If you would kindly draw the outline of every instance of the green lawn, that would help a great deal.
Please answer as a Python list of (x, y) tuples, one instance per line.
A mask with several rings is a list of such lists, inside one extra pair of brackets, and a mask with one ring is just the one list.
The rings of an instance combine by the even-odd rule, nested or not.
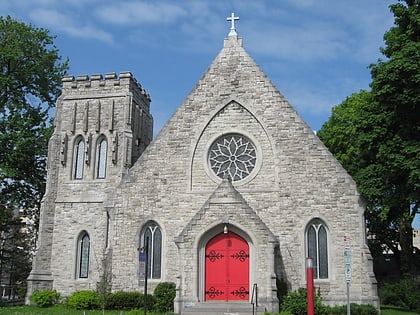
[[(58, 305), (48, 308), (41, 308), (33, 306), (26, 306), (4, 307), (0, 307), (0, 315), (104, 315), (143, 315), (143, 311), (139, 311), (135, 313), (127, 311), (105, 311), (104, 313), (100, 310), (90, 310), (84, 311), (71, 309), (63, 305)], [(392, 308), (383, 307), (381, 310), (381, 315), (419, 315), (419, 312), (412, 312), (404, 311)], [(161, 313), (156, 313), (148, 312), (147, 315), (165, 315)]]
[[(71, 309), (63, 305), (57, 305), (47, 308), (41, 308), (34, 306), (26, 306), (4, 307), (0, 307), (0, 315), (104, 315), (102, 314), (108, 315), (144, 315), (143, 311), (139, 311), (135, 313), (132, 311), (121, 311), (117, 310), (109, 311), (105, 311), (104, 313), (100, 310), (88, 310), (84, 311)], [(147, 315), (165, 315), (162, 313), (156, 313), (148, 312)]]
[(417, 312), (412, 312), (395, 309), (396, 308), (381, 307), (381, 315), (419, 315), (419, 313)]

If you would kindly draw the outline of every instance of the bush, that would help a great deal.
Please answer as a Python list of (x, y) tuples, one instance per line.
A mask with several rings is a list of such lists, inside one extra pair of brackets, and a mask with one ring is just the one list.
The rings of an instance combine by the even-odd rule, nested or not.
[(55, 290), (44, 290), (42, 291), (36, 291), (32, 294), (30, 298), (31, 302), (35, 303), (38, 307), (49, 307), (59, 302), (60, 294)]
[(113, 293), (109, 294), (107, 298), (106, 307), (107, 309), (122, 310), (128, 310), (138, 308), (140, 308), (141, 302), (144, 298), (144, 295), (139, 292), (127, 292), (120, 291)]
[[(295, 315), (307, 315), (307, 290), (304, 288), (299, 288), (298, 290), (293, 292), (289, 292), (283, 300), (280, 307), (281, 313), (289, 313)], [(320, 315), (326, 314), (327, 308), (322, 304), (321, 299), (319, 294), (316, 294), (314, 298), (315, 298), (314, 303), (315, 310), (315, 314)]]
[(379, 291), (379, 295), (381, 300), (381, 304), (394, 306), (411, 310), (418, 310), (420, 307), (417, 302), (420, 300), (420, 290), (418, 286), (413, 280), (406, 278), (396, 282), (390, 282), (386, 283), (381, 287)]
[[(114, 293), (110, 293), (107, 297), (106, 302), (106, 309), (123, 310), (129, 310), (143, 308), (144, 306), (144, 294), (137, 292), (129, 292), (119, 291)], [(149, 310), (154, 308), (155, 304), (155, 298), (151, 295), (147, 295), (147, 307)]]
[[(350, 309), (350, 313), (353, 315), (379, 315), (378, 311), (375, 307), (371, 305), (367, 305), (351, 304)], [(346, 306), (341, 306), (327, 307), (327, 314), (330, 315), (346, 315), (347, 313), (347, 306), (345, 305)]]
[[(153, 310), (155, 309), (156, 301), (155, 297), (153, 295), (149, 294), (147, 294), (146, 301), (147, 305), (147, 309), (149, 310)], [(138, 308), (144, 308), (144, 296), (145, 295), (141, 294), (142, 295), (142, 299), (140, 301), (140, 307)]]
[(100, 307), (100, 301), (98, 295), (95, 291), (91, 290), (82, 290), (80, 291), (76, 291), (70, 295), (68, 299), (67, 300), (67, 305), (74, 309), (81, 310), (92, 309), (96, 309)]
[(367, 305), (351, 304), (350, 308), (351, 314), (356, 315), (379, 315), (379, 313), (377, 309), (373, 306), (371, 305)]
[(169, 282), (163, 282), (158, 284), (154, 290), (154, 295), (156, 302), (156, 310), (162, 312), (174, 311), (174, 301), (176, 293), (176, 287), (175, 283)]

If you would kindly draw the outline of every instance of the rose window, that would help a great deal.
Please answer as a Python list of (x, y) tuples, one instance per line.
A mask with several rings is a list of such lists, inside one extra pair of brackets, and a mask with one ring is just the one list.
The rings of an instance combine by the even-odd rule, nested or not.
[(210, 167), (215, 174), (217, 176), (221, 178), (228, 178), (234, 181), (238, 181), (247, 177), (253, 170), (256, 164), (256, 150), (254, 144), (247, 138), (238, 134), (228, 134), (219, 138), (211, 145), (209, 153), (209, 163)]

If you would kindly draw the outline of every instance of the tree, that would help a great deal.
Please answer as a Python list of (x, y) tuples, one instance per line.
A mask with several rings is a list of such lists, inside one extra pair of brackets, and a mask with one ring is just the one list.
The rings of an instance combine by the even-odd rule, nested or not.
[[(52, 130), (49, 114), (60, 92), (61, 78), (65, 75), (68, 68), (68, 60), (62, 62), (53, 41), (55, 37), (49, 35), (48, 31), (15, 20), (9, 16), (0, 18), (0, 148), (0, 200), (1, 234), (6, 237), (14, 234), (16, 225), (7, 223), (15, 222), (16, 218), (11, 217), (17, 209), (25, 211), (24, 215), (37, 218), (42, 197), (45, 191), (46, 169), (46, 159), (48, 147), (48, 140)], [(5, 248), (11, 248), (9, 243)], [(14, 237), (8, 240), (15, 241)]]
[(385, 122), (388, 131), (384, 142), (378, 146), (377, 157), (390, 173), (388, 185), (389, 194), (384, 201), (389, 205), (384, 214), (395, 218), (399, 233), (399, 244), (401, 248), (401, 266), (403, 272), (409, 272), (411, 267), (413, 247), (412, 238), (413, 234), (411, 224), (415, 213), (419, 211), (420, 183), (420, 44), (420, 0), (407, 0), (390, 6), (395, 18), (395, 25), (384, 36), (386, 47), (381, 50), (387, 60), (379, 60), (377, 64), (370, 66), (373, 80), (371, 85), (373, 98), (381, 107), (386, 116)]
[(415, 214), (419, 212), (420, 182), (420, 104), (420, 0), (406, 0), (390, 6), (395, 18), (395, 25), (384, 36), (386, 48), (380, 49), (387, 59), (370, 66), (372, 75), (371, 92), (364, 91), (353, 95), (334, 109), (331, 117), (322, 127), (318, 134), (321, 139), (355, 179), (359, 190), (369, 201), (366, 213), (369, 233), (375, 236), (376, 242), (372, 244), (373, 253), (386, 247), (391, 249), (399, 260), (401, 272), (405, 274), (411, 271), (413, 259), (413, 234), (411, 223)]
[(331, 116), (318, 132), (319, 137), (354, 179), (358, 185), (358, 189), (369, 201), (366, 213), (369, 235), (374, 236), (369, 245), (374, 256), (378, 256), (386, 249), (390, 249), (399, 256), (398, 237), (395, 224), (391, 224), (392, 218), (388, 217), (386, 221), (381, 213), (383, 209), (382, 197), (386, 188), (383, 183), (387, 180), (381, 177), (389, 173), (383, 169), (381, 162), (377, 160), (376, 148), (384, 138), (386, 130), (382, 121), (383, 117), (374, 111), (380, 108), (374, 101), (371, 92), (363, 90), (348, 97), (339, 105), (333, 108)]

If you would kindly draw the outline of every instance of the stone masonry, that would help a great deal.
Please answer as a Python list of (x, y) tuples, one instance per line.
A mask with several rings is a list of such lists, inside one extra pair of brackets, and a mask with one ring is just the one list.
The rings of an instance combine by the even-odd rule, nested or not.
[[(242, 47), (242, 39), (234, 32), (225, 39), (223, 48), (195, 87), (153, 141), (149, 96), (130, 73), (99, 75), (63, 78), (63, 94), (58, 101), (54, 135), (50, 141), (47, 192), (43, 200), (38, 248), (29, 280), (29, 293), (42, 288), (54, 288), (66, 296), (79, 289), (94, 289), (106, 269), (109, 273), (112, 291), (141, 291), (138, 256), (145, 224), (153, 220), (162, 231), (161, 277), (149, 280), (151, 291), (159, 282), (170, 281), (177, 284), (175, 311), (180, 314), (185, 310), (207, 301), (205, 249), (209, 240), (223, 232), (224, 228), (240, 236), (249, 245), (249, 292), (255, 282), (258, 287), (258, 302), (271, 312), (278, 309), (276, 280), (284, 280), (291, 291), (305, 286), (305, 265), (308, 249), (306, 236), (309, 224), (315, 219), (324, 222), (327, 231), (328, 277), (315, 280), (315, 287), (321, 291), (324, 302), (333, 305), (344, 305), (346, 300), (346, 285), (344, 269), (344, 236), (351, 236), (352, 268), (350, 299), (355, 303), (379, 305), (371, 256), (366, 243), (364, 219), (364, 202), (351, 178)], [(240, 134), (251, 140), (255, 147), (255, 166), (247, 177), (237, 181), (230, 178), (221, 178), (215, 175), (208, 162), (209, 151), (215, 140), (226, 134)], [(82, 231), (90, 236), (89, 277), (80, 279), (77, 275), (79, 257), (78, 242)], [(97, 140), (105, 136), (108, 142), (106, 179), (95, 179)], [(79, 180), (74, 179), (75, 141), (82, 136), (86, 141), (84, 178)]]

